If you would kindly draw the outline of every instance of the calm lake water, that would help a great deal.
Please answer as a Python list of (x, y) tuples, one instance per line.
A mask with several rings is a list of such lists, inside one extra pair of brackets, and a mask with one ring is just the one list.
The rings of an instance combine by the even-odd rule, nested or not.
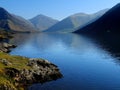
[(20, 34), (15, 36), (15, 39), (12, 39), (10, 42), (18, 45), (18, 47), (12, 50), (11, 54), (14, 55), (20, 55), (29, 57), (34, 58), (38, 58), (40, 57), (48, 60), (57, 65), (61, 71), (64, 76), (64, 77), (55, 81), (48, 82), (41, 85), (42, 84), (35, 84), (30, 87), (30, 90), (120, 90), (120, 64), (118, 59), (112, 56), (112, 52), (105, 51), (108, 49), (101, 48), (103, 47), (99, 44), (98, 44), (93, 40), (89, 38), (87, 38), (81, 35), (71, 34), (54, 34), (40, 33), (38, 34)]

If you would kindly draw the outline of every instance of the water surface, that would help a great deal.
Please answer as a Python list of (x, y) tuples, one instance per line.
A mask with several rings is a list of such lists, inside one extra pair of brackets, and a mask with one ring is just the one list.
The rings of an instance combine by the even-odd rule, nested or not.
[(11, 39), (11, 43), (14, 43), (18, 45), (18, 47), (12, 50), (11, 54), (14, 55), (20, 55), (29, 57), (34, 58), (38, 58), (40, 57), (48, 60), (57, 65), (60, 69), (64, 77), (55, 81), (48, 82), (44, 84), (35, 84), (30, 87), (30, 90), (120, 90), (120, 71), (119, 60), (116, 58), (112, 56), (112, 52), (105, 51), (107, 50), (103, 48), (102, 47), (102, 46), (98, 44), (93, 40), (89, 38), (85, 37), (81, 35), (71, 34), (54, 34), (40, 33), (38, 34), (20, 34), (15, 36), (15, 39)]

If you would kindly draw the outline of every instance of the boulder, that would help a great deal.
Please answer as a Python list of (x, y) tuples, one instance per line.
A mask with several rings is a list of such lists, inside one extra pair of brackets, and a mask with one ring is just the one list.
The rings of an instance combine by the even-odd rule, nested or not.
[(0, 42), (0, 52), (3, 52), (8, 53), (12, 50), (9, 49), (14, 48), (17, 46), (15, 45), (9, 44), (5, 42)]
[(5, 59), (0, 59), (0, 63), (1, 61), (4, 65), (8, 66), (12, 65), (12, 63)]

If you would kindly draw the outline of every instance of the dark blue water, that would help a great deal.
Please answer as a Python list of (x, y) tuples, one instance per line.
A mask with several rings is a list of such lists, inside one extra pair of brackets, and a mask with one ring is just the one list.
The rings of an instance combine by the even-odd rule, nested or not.
[(17, 35), (16, 34), (15, 39), (11, 40), (11, 43), (15, 43), (19, 46), (18, 47), (12, 50), (11, 54), (16, 55), (20, 55), (29, 57), (34, 58), (38, 58), (40, 57), (48, 60), (57, 65), (61, 71), (64, 76), (62, 79), (59, 79), (55, 81), (48, 82), (44, 84), (35, 84), (30, 87), (30, 90), (120, 90), (120, 67), (119, 62), (116, 58), (112, 57), (112, 53), (105, 50), (106, 49), (101, 48), (101, 45), (98, 44), (94, 41), (90, 39), (80, 35), (70, 34), (50, 34), (42, 33), (40, 34), (23, 34)]

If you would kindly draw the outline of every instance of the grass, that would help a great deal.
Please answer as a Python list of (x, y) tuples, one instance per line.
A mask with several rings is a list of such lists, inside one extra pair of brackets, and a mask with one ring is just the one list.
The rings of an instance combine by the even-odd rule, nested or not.
[(11, 80), (7, 79), (8, 78), (2, 75), (0, 75), (0, 88), (1, 90), (5, 90), (5, 87), (7, 87), (13, 90), (17, 90), (13, 83), (9, 81)]
[(2, 86), (6, 86), (12, 88), (12, 90), (25, 90), (23, 88), (19, 89), (16, 89), (14, 83), (13, 82), (15, 81), (13, 80), (10, 78), (8, 78), (10, 77), (6, 75), (4, 69), (7, 68), (14, 68), (19, 70), (24, 69), (31, 69), (31, 67), (27, 66), (28, 61), (29, 59), (25, 57), (17, 56), (13, 56), (6, 53), (4, 53), (0, 52), (0, 60), (5, 59), (11, 63), (13, 64), (7, 66), (5, 65), (1, 62), (0, 63), (0, 89), (4, 87)]
[(0, 59), (5, 59), (11, 63), (13, 64), (9, 66), (6, 66), (1, 63), (0, 64), (0, 69), (10, 67), (18, 69), (25, 69), (23, 68), (29, 69), (30, 67), (26, 65), (28, 63), (29, 59), (25, 57), (17, 56), (13, 56), (6, 53), (4, 53), (0, 52)]

